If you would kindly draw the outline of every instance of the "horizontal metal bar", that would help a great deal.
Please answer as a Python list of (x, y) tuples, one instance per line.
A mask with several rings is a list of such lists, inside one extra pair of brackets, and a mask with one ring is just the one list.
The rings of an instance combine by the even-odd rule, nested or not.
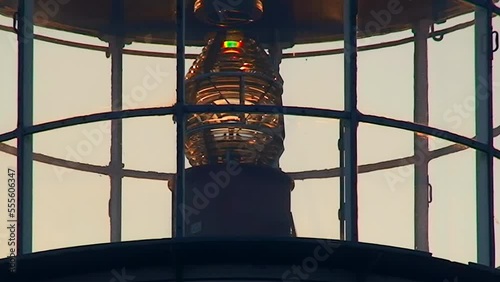
[(184, 109), (186, 113), (225, 113), (229, 112), (234, 113), (251, 113), (274, 114), (280, 114), (298, 116), (317, 117), (322, 118), (345, 119), (349, 117), (348, 113), (338, 110), (305, 107), (285, 106), (261, 105), (238, 105), (186, 105)]
[(493, 0), (462, 0), (471, 4), (487, 9), (489, 8), (493, 9), (495, 6), (493, 2)]
[[(108, 47), (104, 46), (94, 45), (76, 42), (64, 40), (47, 36), (39, 35), (35, 35), (35, 40), (39, 40), (45, 42), (70, 47), (78, 48), (86, 50), (104, 52), (104, 53), (109, 51)], [(336, 49), (330, 49), (313, 51), (297, 52), (291, 52), (283, 54), (283, 59), (305, 58), (343, 54), (343, 48)], [(391, 47), (398, 46), (414, 42), (414, 37), (401, 38), (402, 39), (373, 44), (361, 46), (358, 47), (358, 52), (368, 51)], [(174, 53), (147, 51), (127, 49), (123, 50), (125, 55), (142, 56), (160, 58), (176, 58), (176, 54)], [(472, 20), (447, 28), (435, 32), (429, 35), (429, 37), (445, 35), (474, 25), (474, 20)], [(13, 28), (9, 26), (0, 25), (0, 31), (14, 32)], [(196, 59), (200, 54), (186, 54), (186, 59)], [(492, 10), (497, 14), (500, 14), (500, 8), (496, 7)]]
[[(260, 106), (236, 105), (188, 105), (181, 109), (177, 106), (172, 107), (150, 108), (127, 110), (115, 112), (108, 112), (76, 117), (50, 122), (29, 127), (25, 129), (25, 134), (33, 134), (71, 126), (109, 120), (124, 118), (155, 116), (163, 116), (170, 115), (179, 110), (183, 110), (186, 114), (191, 113), (223, 113), (230, 112), (253, 113), (280, 114), (295, 116), (312, 117), (335, 119), (348, 119), (349, 115), (347, 112), (336, 110), (287, 106), (270, 106), (266, 105)], [(489, 148), (487, 145), (467, 137), (436, 128), (399, 120), (379, 116), (359, 114), (359, 118), (360, 122), (401, 129), (409, 131), (422, 133), (427, 135), (436, 137), (469, 147), (484, 152), (489, 152)], [(17, 131), (13, 131), (0, 135), (0, 142), (4, 142), (16, 138)], [(493, 154), (496, 158), (500, 158), (500, 150), (494, 149)]]
[(493, 13), (497, 15), (500, 15), (500, 7), (496, 6), (494, 2), (494, 0), (464, 0), (462, 1), (468, 2), (479, 7), (490, 10)]
[(255, 73), (239, 71), (226, 71), (222, 72), (211, 72), (202, 74), (195, 77), (187, 81), (190, 82), (195, 82), (207, 79), (221, 77), (225, 77), (246, 78), (254, 78), (261, 79), (272, 85), (278, 85), (281, 87), (283, 86), (276, 80), (272, 77), (261, 73)]
[[(405, 121), (371, 115), (366, 115), (360, 114), (359, 118), (362, 122), (395, 128), (403, 129), (408, 131), (420, 133), (450, 141), (459, 144), (467, 146), (483, 152), (489, 152), (490, 148), (485, 144), (461, 135), (457, 134), (444, 130), (432, 127), (414, 123)], [(495, 150), (494, 155), (500, 159), (499, 150)]]
[[(184, 108), (184, 113), (220, 113), (231, 112), (254, 113), (282, 114), (302, 116), (318, 117), (339, 119), (343, 118), (347, 118), (347, 114), (341, 111), (336, 110), (320, 109), (297, 107), (265, 106), (230, 105), (189, 105)], [(65, 119), (39, 124), (25, 129), (25, 134), (33, 134), (66, 127), (116, 119), (125, 118), (156, 116), (164, 116), (173, 114), (176, 110), (175, 107), (161, 107), (157, 108), (150, 108), (134, 109), (121, 111), (97, 113), (84, 116), (73, 117)], [(0, 135), (0, 142), (4, 142), (13, 139), (17, 137), (17, 133), (15, 130)]]
[[(76, 162), (57, 158), (49, 156), (43, 154), (35, 153), (33, 159), (35, 161), (56, 166), (80, 171), (105, 175), (109, 175), (109, 168), (106, 166), (101, 166)], [(367, 173), (381, 170), (385, 170), (405, 166), (412, 165), (417, 161), (414, 156), (406, 157), (368, 164), (359, 165), (359, 173)], [(321, 179), (340, 177), (340, 172), (339, 168), (330, 168), (332, 169), (313, 170), (294, 172), (286, 172), (294, 180)], [(123, 176), (131, 178), (153, 180), (166, 181), (171, 180), (175, 173), (158, 172), (152, 171), (142, 171), (125, 169)], [(455, 153), (467, 150), (469, 148), (456, 144), (448, 146), (430, 152), (429, 159), (434, 159)], [(0, 143), (0, 152), (4, 152), (16, 156), (16, 147)], [(500, 135), (500, 127), (496, 129), (495, 137)]]
[[(33, 160), (37, 162), (80, 171), (105, 175), (109, 175), (109, 167), (83, 163), (57, 158), (38, 153), (34, 153)], [(360, 165), (358, 173), (366, 173), (411, 165), (415, 164), (418, 158), (414, 155), (405, 157), (368, 164)], [(321, 179), (340, 177), (340, 168), (333, 168), (318, 170), (313, 170), (294, 172), (286, 172), (294, 180)], [(159, 172), (151, 171), (143, 171), (124, 169), (123, 176), (131, 178), (164, 181), (169, 181), (174, 175), (174, 173)], [(448, 146), (429, 152), (429, 160), (435, 159), (469, 149), (468, 147), (458, 144)], [(0, 152), (4, 152), (11, 155), (16, 156), (17, 152), (16, 147), (0, 143)], [(494, 129), (494, 137), (500, 136), (500, 125)]]
[[(160, 108), (148, 108), (127, 110), (112, 112), (106, 112), (74, 117), (40, 124), (26, 128), (24, 132), (26, 134), (33, 134), (58, 129), (78, 125), (124, 118), (125, 118), (156, 116), (163, 116), (173, 114), (173, 107), (162, 107)], [(4, 142), (13, 139), (13, 136), (17, 136), (16, 130), (0, 135), (0, 142)]]
[(274, 133), (280, 128), (278, 127), (273, 128), (253, 123), (243, 123), (239, 122), (223, 123), (211, 123), (207, 122), (201, 125), (191, 126), (186, 129), (186, 135), (190, 135), (207, 130), (225, 128), (243, 128), (268, 134), (282, 141), (283, 141), (283, 138)]

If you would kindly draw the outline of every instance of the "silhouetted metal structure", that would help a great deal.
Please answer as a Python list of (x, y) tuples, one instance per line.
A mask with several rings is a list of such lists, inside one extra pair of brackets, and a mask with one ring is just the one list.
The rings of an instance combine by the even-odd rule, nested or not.
[[(0, 14), (14, 18), (19, 41), (18, 130), (0, 135), (0, 143), (17, 137), (17, 149), (1, 144), (0, 150), (17, 155), (19, 192), (18, 229), (18, 270), (15, 274), (0, 273), (8, 281), (56, 281), (51, 279), (88, 275), (95, 281), (107, 280), (101, 272), (118, 267), (133, 268), (147, 274), (141, 281), (178, 279), (206, 280), (208, 273), (216, 273), (216, 279), (243, 280), (258, 277), (265, 280), (297, 280), (283, 265), (302, 263), (314, 252), (315, 272), (298, 280), (331, 281), (340, 277), (346, 281), (354, 281), (362, 276), (369, 281), (377, 276), (394, 277), (395, 281), (454, 281), (499, 281), (500, 273), (494, 270), (495, 249), (493, 209), (493, 158), (500, 158), (500, 151), (493, 147), (493, 138), (500, 133), (493, 125), (492, 90), (492, 61), (493, 47), (491, 15), (500, 11), (491, 1), (426, 0), (406, 2), (404, 9), (397, 0), (360, 0), (356, 1), (322, 0), (313, 1), (299, 0), (150, 0), (146, 1), (96, 0), (53, 1), (55, 6), (40, 5), (28, 0), (0, 0)], [(32, 188), (33, 160), (90, 172), (110, 175), (110, 242), (121, 242), (122, 180), (124, 176), (168, 180), (173, 196), (172, 210), (174, 214), (173, 239), (100, 246), (92, 251), (81, 247), (40, 255), (32, 254)], [(397, 159), (365, 168), (358, 165), (358, 126), (360, 121), (414, 131), (414, 156), (410, 156), (415, 172), (415, 251), (391, 250), (359, 243), (357, 173), (409, 164)], [(104, 51), (111, 57), (112, 88), (110, 112), (33, 125), (33, 24), (52, 29), (101, 38), (109, 44), (107, 49), (43, 37), (38, 39), (65, 45)], [(477, 150), (477, 239), (478, 261), (484, 268), (451, 263), (432, 258), (429, 253), (429, 161), (443, 155), (463, 150), (463, 145)], [(430, 37), (440, 41), (445, 33), (475, 25), (477, 96), (476, 103), (476, 137), (471, 139), (429, 126), (427, 41)], [(414, 123), (361, 114), (357, 105), (357, 65), (358, 39), (400, 31), (413, 29), (414, 37), (404, 42), (414, 42)], [(283, 106), (283, 79), (279, 73), (282, 59), (344, 53), (344, 111)], [(330, 171), (286, 173), (280, 169), (279, 159), (284, 150), (284, 114), (341, 119), (339, 147), (341, 159), (339, 168)], [(316, 246), (311, 241), (297, 238), (290, 203), (294, 179), (318, 178), (341, 177), (339, 218), (342, 241), (323, 241), (324, 259), (316, 258)], [(172, 114), (177, 124), (177, 172), (169, 174), (125, 170), (122, 158), (122, 118)], [(177, 58), (177, 103), (171, 107), (123, 111), (122, 86), (123, 55), (129, 52), (138, 55)], [(68, 126), (112, 119), (112, 135), (109, 167), (100, 167), (58, 159), (33, 152), (32, 134)], [(282, 52), (298, 44), (322, 43), (344, 40), (343, 50), (321, 50), (300, 54)], [(167, 54), (124, 50), (125, 44), (130, 42), (176, 45), (176, 54)], [(199, 200), (198, 187), (209, 185), (216, 181), (210, 205), (193, 213), (184, 207), (186, 203)], [(455, 17), (474, 12), (475, 21), (444, 31), (434, 31), (434, 25)], [(430, 152), (428, 136), (437, 136), (461, 144)], [(243, 269), (248, 264), (261, 264), (271, 269), (266, 275), (255, 269)], [(185, 46), (205, 46), (200, 55), (185, 54)], [(48, 261), (58, 267), (52, 271), (35, 271)], [(387, 11), (390, 18), (386, 24), (380, 25), (380, 14), (372, 11)], [(70, 261), (82, 267), (77, 271), (62, 267)], [(362, 48), (381, 48), (402, 43), (390, 42)], [(244, 236), (261, 238), (262, 242), (233, 239)], [(185, 64), (186, 57), (197, 59), (188, 71)], [(48, 18), (40, 17), (48, 8), (56, 9)], [(160, 265), (173, 265), (167, 270), (151, 270)], [(424, 161), (415, 161), (417, 153), (424, 153)], [(224, 274), (221, 266), (231, 264), (229, 272)], [(192, 167), (186, 170), (186, 157)], [(219, 253), (207, 259), (206, 253)], [(9, 261), (3, 260), (0, 265), (7, 266)], [(322, 274), (329, 269), (335, 269), (329, 274)], [(139, 262), (139, 257), (151, 256)], [(199, 271), (189, 272), (192, 266)]]

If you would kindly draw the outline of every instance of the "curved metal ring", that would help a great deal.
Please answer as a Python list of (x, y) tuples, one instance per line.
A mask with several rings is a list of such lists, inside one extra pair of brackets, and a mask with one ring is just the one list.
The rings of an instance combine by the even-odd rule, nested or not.
[[(34, 39), (49, 43), (55, 44), (87, 50), (104, 52), (108, 52), (108, 47), (69, 41), (42, 35), (34, 35)], [(343, 48), (339, 48), (337, 49), (330, 49), (314, 51), (296, 52), (292, 52), (283, 54), (283, 59), (304, 58), (324, 56), (344, 54)], [(359, 52), (367, 51), (396, 46), (407, 44), (414, 41), (414, 37), (407, 37), (407, 38), (357, 47)], [(149, 51), (147, 51), (124, 49), (124, 55), (142, 56), (160, 58), (176, 58), (176, 53), (168, 53)], [(467, 28), (474, 25), (475, 21), (471, 20), (442, 30), (439, 32), (443, 35)], [(13, 28), (8, 26), (0, 25), (0, 31), (14, 32)], [(196, 59), (199, 54), (186, 54), (186, 59)], [(428, 38), (432, 38), (432, 34), (430, 34)]]
[[(212, 113), (238, 112), (245, 113), (259, 113), (293, 115), (298, 116), (348, 120), (350, 117), (350, 112), (326, 109), (285, 106), (271, 106), (265, 105), (259, 106), (237, 105), (188, 105), (182, 106), (176, 105), (172, 107), (150, 108), (108, 112), (93, 114), (85, 116), (75, 117), (36, 125), (25, 128), (21, 131), (23, 135), (29, 135), (55, 129), (63, 128), (74, 125), (84, 124), (93, 122), (135, 117), (160, 116), (165, 116), (170, 114), (179, 115), (211, 112)], [(436, 137), (473, 148), (480, 151), (489, 153), (490, 149), (486, 144), (477, 141), (455, 133), (440, 129), (410, 122), (383, 117), (358, 113), (358, 120), (362, 122), (395, 128), (424, 134)], [(10, 132), (0, 135), (0, 142), (8, 141), (19, 136), (18, 129)], [(494, 148), (492, 152), (496, 158), (500, 158), (500, 150)]]
[[(105, 175), (110, 175), (109, 167), (89, 164), (56, 158), (38, 153), (34, 153), (33, 160), (42, 163), (64, 168), (90, 173)], [(408, 156), (404, 157), (375, 163), (360, 165), (358, 171), (360, 174), (406, 166), (415, 164), (417, 161), (417, 156)], [(287, 173), (292, 179), (297, 180), (320, 179), (333, 178), (341, 176), (340, 167), (327, 169), (319, 170), (312, 170), (296, 172), (289, 172)], [(174, 173), (169, 173), (150, 171), (142, 171), (127, 169), (123, 169), (123, 176), (131, 178), (164, 181), (169, 181), (174, 177)], [(434, 150), (429, 152), (429, 160), (436, 159), (448, 155), (463, 151), (469, 148), (457, 144)], [(17, 153), (17, 148), (6, 144), (0, 143), (0, 151), (15, 156)], [(500, 136), (500, 126), (494, 129), (494, 137)]]

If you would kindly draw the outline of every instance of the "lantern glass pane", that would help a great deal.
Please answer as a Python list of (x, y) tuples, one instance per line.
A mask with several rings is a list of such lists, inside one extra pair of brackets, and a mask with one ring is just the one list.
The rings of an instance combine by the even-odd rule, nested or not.
[[(17, 57), (17, 39), (16, 34), (2, 30), (0, 32), (0, 40), (3, 44), (0, 44), (0, 54), (2, 54), (2, 62), (0, 65), (0, 85), (2, 85), (2, 95), (0, 95), (0, 113), (1, 111), (0, 132), (2, 133), (14, 130), (16, 128), (17, 116), (17, 66), (18, 62)], [(7, 25), (11, 24), (11, 21), (4, 17), (0, 16), (0, 25)]]
[[(110, 68), (111, 60), (106, 58), (104, 52), (74, 48), (41, 40), (35, 40), (34, 57), (34, 110), (34, 124), (49, 122), (75, 116), (87, 115), (93, 113), (109, 111), (111, 107), (110, 88), (111, 90)], [(65, 32), (60, 32), (39, 27), (35, 29), (35, 33), (51, 38), (62, 38), (67, 41), (102, 46), (107, 44), (97, 39), (80, 36)]]

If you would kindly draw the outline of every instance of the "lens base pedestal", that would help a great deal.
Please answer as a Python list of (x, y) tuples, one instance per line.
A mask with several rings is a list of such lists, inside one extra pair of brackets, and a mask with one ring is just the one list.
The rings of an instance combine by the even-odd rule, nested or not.
[(290, 237), (292, 225), (291, 208), (291, 191), (294, 186), (293, 180), (279, 169), (233, 162), (225, 164), (199, 166), (186, 169), (185, 184), (185, 205), (175, 210), (185, 213), (185, 237), (246, 237), (250, 236), (261, 237)]

